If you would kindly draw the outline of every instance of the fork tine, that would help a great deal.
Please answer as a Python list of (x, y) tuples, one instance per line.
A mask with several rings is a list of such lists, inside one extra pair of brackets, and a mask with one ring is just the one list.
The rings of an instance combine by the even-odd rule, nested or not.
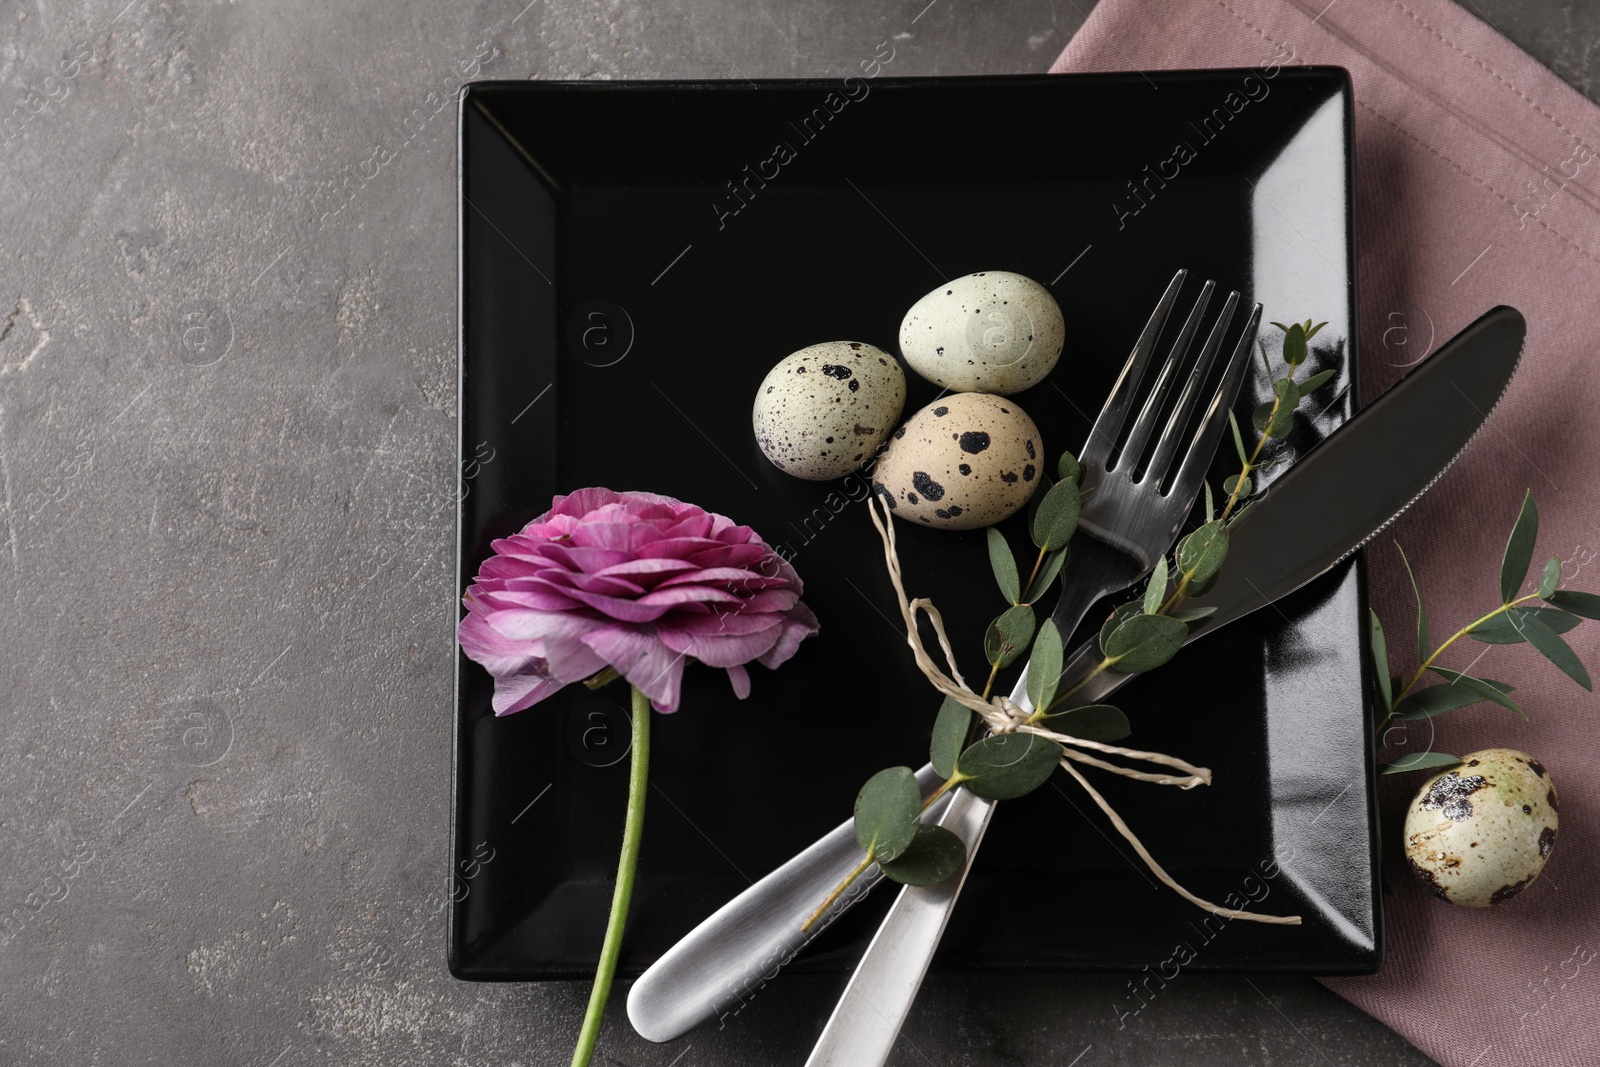
[(1187, 425), (1199, 403), (1200, 390), (1213, 365), (1238, 303), (1240, 294), (1234, 290), (1229, 295), (1205, 342), (1157, 444), (1143, 480), (1153, 479), (1157, 487), (1165, 481), (1183, 429)]
[(1171, 348), (1154, 385), (1148, 395), (1117, 462), (1117, 470), (1123, 470), (1131, 477), (1136, 469), (1145, 447), (1156, 425), (1158, 413), (1174, 380), (1187, 356), (1189, 348), (1215, 288), (1215, 282), (1208, 279)]
[(1194, 436), (1174, 484), (1174, 491), (1181, 486), (1198, 487), (1210, 465), (1234, 402), (1251, 361), (1251, 348), (1254, 342), (1262, 313), (1262, 304), (1256, 303), (1200, 426)]
[(1186, 270), (1179, 269), (1158, 303), (1118, 377), (1104, 406), (1092, 427), (1080, 461), (1086, 465), (1103, 465), (1120, 433), (1135, 394), (1157, 340), (1187, 274)]

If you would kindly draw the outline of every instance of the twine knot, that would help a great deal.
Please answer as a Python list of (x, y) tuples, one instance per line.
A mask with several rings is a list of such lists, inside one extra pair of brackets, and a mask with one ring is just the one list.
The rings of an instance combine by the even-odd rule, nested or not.
[[(1211, 783), (1211, 771), (1175, 757), (1097, 742), (1055, 731), (1033, 721), (1033, 713), (1002, 694), (987, 700), (971, 689), (962, 678), (939, 612), (928, 598), (908, 599), (904, 588), (892, 514), (873, 494), (868, 500), (869, 514), (883, 541), (888, 572), (906, 628), (906, 639), (919, 669), (935, 689), (980, 716), (991, 734), (1030, 733), (1060, 744), (1063, 753), (1060, 764), (1085, 790), (1152, 871), (1167, 886), (1192, 903), (1217, 915), (1272, 924), (1299, 925), (1300, 916), (1270, 916), (1221, 906), (1198, 897), (1177, 883), (1156, 861), (1114, 809), (1073, 764), (1085, 764), (1137, 780), (1187, 789)], [(918, 627), (918, 613), (927, 615), (949, 669), (948, 674), (933, 658), (924, 645)], [(1176, 775), (1135, 770), (1091, 755), (1085, 749), (1167, 767), (1182, 772)]]

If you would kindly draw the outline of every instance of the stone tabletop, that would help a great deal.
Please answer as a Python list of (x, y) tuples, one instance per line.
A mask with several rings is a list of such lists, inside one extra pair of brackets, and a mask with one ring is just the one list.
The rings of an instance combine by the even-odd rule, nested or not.
[[(0, 571), (0, 701), (0, 1065), (564, 1065), (588, 992), (584, 983), (466, 985), (446, 973), (442, 906), (450, 784), (455, 453), (455, 90), (463, 76), (570, 79), (841, 76), (879, 42), (890, 41), (901, 76), (1043, 71), (1084, 19), (1092, 0), (665, 0), (488, 0), (349, 4), (288, 0), (12, 0), (0, 7)], [(1309, 980), (1184, 977), (1137, 1017), (1119, 1021), (1111, 1005), (1122, 983), (1111, 977), (933, 978), (925, 988), (892, 1063), (909, 1065), (1426, 1064), (1406, 1043)], [(616, 1002), (597, 1063), (668, 1067), (801, 1063), (844, 979), (785, 977), (728, 1024), (658, 1047), (633, 1036)], [(1552, 0), (1469, 0), (1506, 33), (1587, 94), (1600, 67), (1600, 7)]]

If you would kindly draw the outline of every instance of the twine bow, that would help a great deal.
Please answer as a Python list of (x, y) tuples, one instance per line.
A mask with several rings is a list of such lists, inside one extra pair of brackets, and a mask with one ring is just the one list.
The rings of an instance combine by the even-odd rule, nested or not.
[[(1275, 924), (1300, 925), (1301, 916), (1271, 916), (1216, 905), (1188, 891), (1165, 871), (1104, 797), (1091, 785), (1074, 764), (1084, 764), (1142, 781), (1188, 789), (1211, 782), (1211, 771), (1173, 756), (1101, 743), (1052, 730), (1030, 720), (1032, 714), (1005, 695), (996, 695), (987, 700), (969, 687), (961, 675), (939, 611), (929, 599), (906, 597), (892, 516), (874, 493), (868, 500), (869, 514), (883, 541), (888, 572), (906, 628), (906, 639), (917, 666), (935, 689), (979, 715), (993, 734), (1025, 732), (1062, 745), (1061, 766), (1080, 784), (1158, 879), (1186, 900), (1219, 916)], [(949, 669), (949, 674), (937, 663), (921, 641), (917, 613), (927, 615)], [(1091, 755), (1084, 749), (1175, 769), (1179, 775), (1134, 770)]]

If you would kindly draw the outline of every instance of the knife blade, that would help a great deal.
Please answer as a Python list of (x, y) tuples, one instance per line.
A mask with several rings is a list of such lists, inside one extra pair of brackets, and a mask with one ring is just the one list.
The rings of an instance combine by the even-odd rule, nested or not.
[[(1300, 587), (1349, 556), (1389, 524), (1432, 485), (1481, 428), (1507, 387), (1520, 357), (1526, 322), (1515, 309), (1499, 306), (1478, 319), (1298, 461), (1230, 525), (1230, 556), (1212, 589), (1195, 603), (1218, 609), (1191, 629), (1191, 641)], [(699, 925), (648, 969), (629, 992), (628, 1013), (638, 1033), (652, 1041), (668, 1041), (727, 1011), (766, 980), (844, 909), (835, 907), (805, 935), (798, 929), (809, 913), (805, 901), (820, 901), (860, 859), (848, 820), (800, 856), (758, 882)], [(1075, 694), (1081, 703), (1098, 702), (1130, 677), (1106, 670)], [(1064, 670), (1064, 686), (1087, 675), (1100, 658), (1092, 642), (1076, 650)], [(988, 820), (946, 806), (940, 820), (970, 832), (969, 858)], [(945, 886), (943, 908), (952, 907), (964, 872)], [(896, 952), (898, 968), (910, 966), (903, 948)], [(921, 958), (917, 981), (931, 954), (931, 944)], [(951, 800), (977, 801), (961, 790)], [(905, 1013), (895, 1012), (896, 1031)]]

